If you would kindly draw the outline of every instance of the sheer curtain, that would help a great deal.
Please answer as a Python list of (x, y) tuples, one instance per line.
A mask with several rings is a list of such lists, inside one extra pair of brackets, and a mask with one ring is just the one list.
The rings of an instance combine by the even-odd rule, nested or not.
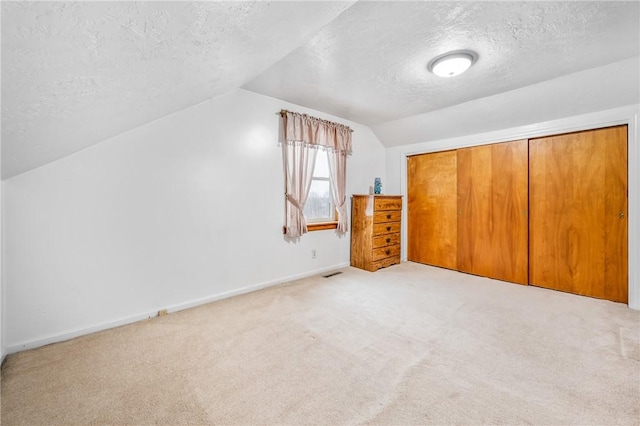
[(303, 212), (308, 195), (315, 166), (315, 160), (318, 148), (329, 152), (330, 178), (334, 203), (338, 212), (338, 223), (337, 232), (342, 233), (348, 231), (346, 207), (346, 163), (347, 155), (351, 153), (351, 130), (348, 126), (293, 112), (282, 110), (280, 114), (280, 130), (279, 141), (282, 146), (285, 183), (285, 219), (284, 232), (290, 238), (297, 238), (307, 232), (307, 227)]
[(328, 154), (329, 162), (330, 180), (332, 191), (331, 190), (334, 204), (338, 213), (338, 217), (337, 232), (342, 233), (346, 233), (348, 230), (346, 204), (346, 168), (347, 152), (336, 150)]
[(309, 192), (315, 166), (317, 150), (309, 147), (302, 143), (298, 142), (289, 142), (283, 145), (283, 158), (285, 177), (285, 234), (292, 238), (296, 238), (307, 232), (307, 227), (303, 212), (304, 208)]

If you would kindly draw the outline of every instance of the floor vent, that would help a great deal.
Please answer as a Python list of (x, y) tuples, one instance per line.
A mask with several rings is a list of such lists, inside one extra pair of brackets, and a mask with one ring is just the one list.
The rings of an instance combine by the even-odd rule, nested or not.
[(342, 272), (340, 271), (336, 271), (338, 272), (333, 272), (326, 275), (323, 275), (324, 278), (327, 278), (332, 277), (336, 275), (342, 274)]

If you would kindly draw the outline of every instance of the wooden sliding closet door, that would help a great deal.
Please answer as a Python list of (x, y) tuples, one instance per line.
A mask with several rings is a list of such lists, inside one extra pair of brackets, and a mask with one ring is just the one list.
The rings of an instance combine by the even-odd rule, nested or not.
[(621, 302), (627, 303), (628, 273), (627, 232), (627, 130), (626, 125), (529, 140), (530, 160), (529, 185), (530, 207), (530, 239), (529, 278), (532, 285)]
[(472, 147), (458, 150), (457, 166), (458, 184), (458, 242), (457, 269), (461, 271), (502, 280), (526, 285), (528, 281), (528, 147), (527, 140)]
[(456, 269), (457, 263), (457, 235), (456, 202), (457, 182), (456, 165), (457, 159), (455, 150), (435, 153), (425, 154), (409, 157), (407, 166), (408, 184), (408, 260), (452, 269)]

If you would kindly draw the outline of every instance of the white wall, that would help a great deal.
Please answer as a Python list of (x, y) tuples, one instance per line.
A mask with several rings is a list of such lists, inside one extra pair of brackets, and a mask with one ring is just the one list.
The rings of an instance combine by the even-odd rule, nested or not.
[[(406, 166), (407, 156), (423, 153), (434, 152), (471, 146), (549, 135), (623, 124), (628, 124), (628, 190), (629, 194), (628, 215), (629, 298), (629, 307), (640, 311), (640, 266), (637, 261), (640, 257), (640, 141), (638, 133), (638, 117), (640, 113), (640, 104), (602, 111), (549, 121), (471, 135), (420, 143), (408, 144), (387, 149), (387, 162), (386, 171), (388, 192), (407, 195)], [(408, 209), (404, 209), (402, 241), (407, 241), (406, 216)], [(402, 246), (402, 258), (406, 260), (406, 244)]]
[[(226, 296), (349, 264), (349, 236), (339, 238), (333, 230), (308, 233), (297, 243), (286, 242), (282, 236), (283, 188), (281, 151), (277, 144), (279, 109), (286, 108), (345, 123), (353, 128), (353, 154), (348, 161), (348, 193), (366, 193), (377, 175), (385, 180), (385, 150), (368, 127), (246, 91), (238, 90), (140, 127), (57, 161), (5, 181), (6, 304), (6, 344), (9, 353), (147, 317), (166, 307), (171, 311)], [(317, 259), (311, 259), (311, 249), (317, 249)]]
[[(3, 198), (3, 182), (0, 180), (0, 366), (4, 360), (6, 353), (4, 339), (5, 334), (4, 331), (4, 315), (5, 311), (4, 306), (5, 301), (4, 292), (4, 268), (3, 231), (4, 227)], [(1, 175), (1, 164), (2, 162), (0, 158), (0, 177)], [(1, 151), (1, 140), (0, 142), (0, 153)]]

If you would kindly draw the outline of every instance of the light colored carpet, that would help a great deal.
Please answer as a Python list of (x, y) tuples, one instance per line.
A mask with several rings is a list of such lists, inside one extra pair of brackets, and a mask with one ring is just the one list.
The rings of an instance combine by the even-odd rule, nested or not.
[(495, 281), (412, 263), (406, 263), (373, 273), (350, 268), (331, 278), (315, 277), (7, 357), (2, 373), (2, 424), (9, 424), (482, 424), (640, 424), (640, 313), (615, 303)]

